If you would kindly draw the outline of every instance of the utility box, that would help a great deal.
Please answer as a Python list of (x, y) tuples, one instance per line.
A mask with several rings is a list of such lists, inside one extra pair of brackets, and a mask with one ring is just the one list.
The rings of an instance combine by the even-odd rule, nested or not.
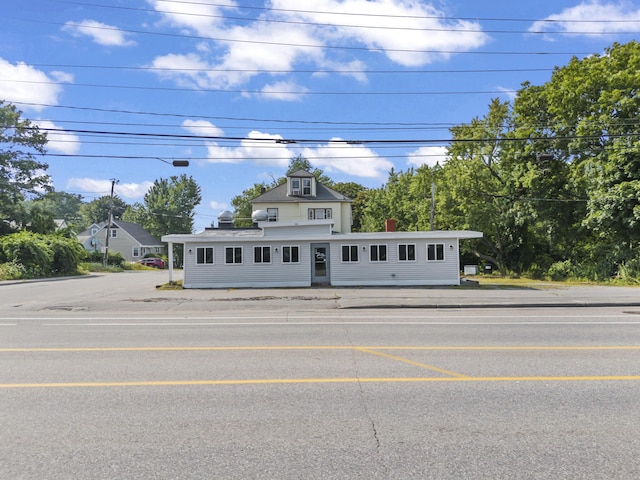
[(467, 275), (477, 275), (478, 273), (478, 265), (464, 265), (464, 274)]

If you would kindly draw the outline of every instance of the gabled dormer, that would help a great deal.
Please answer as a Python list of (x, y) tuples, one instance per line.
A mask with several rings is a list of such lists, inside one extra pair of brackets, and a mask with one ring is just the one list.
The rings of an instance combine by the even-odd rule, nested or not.
[(297, 197), (308, 197), (312, 198), (316, 197), (317, 193), (316, 179), (314, 175), (304, 170), (299, 170), (288, 175), (287, 176), (287, 195)]

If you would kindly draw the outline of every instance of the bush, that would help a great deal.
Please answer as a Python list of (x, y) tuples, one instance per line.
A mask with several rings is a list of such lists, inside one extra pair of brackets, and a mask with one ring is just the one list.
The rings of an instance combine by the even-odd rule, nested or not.
[[(125, 258), (118, 252), (109, 252), (108, 254), (107, 265), (122, 267), (125, 262)], [(87, 258), (88, 263), (103, 263), (104, 256), (103, 252), (93, 251), (88, 253)]]
[(553, 263), (549, 268), (547, 272), (547, 276), (552, 280), (556, 281), (565, 280), (571, 275), (572, 271), (572, 265), (570, 260), (564, 260), (566, 261), (557, 262)]
[(19, 233), (0, 237), (0, 261), (3, 267), (0, 274), (4, 279), (33, 278), (77, 273), (79, 263), (85, 255), (83, 246), (76, 240), (53, 235), (46, 235), (24, 231)]

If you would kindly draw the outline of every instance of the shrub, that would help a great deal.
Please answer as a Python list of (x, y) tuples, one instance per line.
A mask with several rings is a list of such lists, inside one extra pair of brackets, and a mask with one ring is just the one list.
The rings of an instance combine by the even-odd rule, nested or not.
[(570, 276), (572, 272), (572, 265), (570, 260), (564, 260), (566, 261), (557, 262), (553, 263), (549, 268), (547, 272), (548, 277), (555, 281), (564, 280)]
[(53, 258), (53, 251), (46, 239), (45, 235), (36, 234), (26, 231), (18, 233), (9, 235), (0, 238), (0, 248), (2, 251), (2, 257), (6, 263), (10, 263), (22, 265), (28, 277), (36, 277), (49, 275)]
[[(108, 255), (107, 264), (113, 266), (122, 267), (125, 262), (125, 258), (118, 252), (109, 252)], [(104, 256), (102, 252), (97, 251), (93, 251), (88, 253), (87, 257), (87, 261), (91, 263), (103, 263)]]

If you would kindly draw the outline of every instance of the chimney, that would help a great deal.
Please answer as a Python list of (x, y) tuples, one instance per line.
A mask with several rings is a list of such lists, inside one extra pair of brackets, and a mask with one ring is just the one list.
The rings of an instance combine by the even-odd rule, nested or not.
[(388, 232), (395, 232), (396, 230), (396, 220), (392, 219), (386, 219), (385, 222), (385, 231)]

